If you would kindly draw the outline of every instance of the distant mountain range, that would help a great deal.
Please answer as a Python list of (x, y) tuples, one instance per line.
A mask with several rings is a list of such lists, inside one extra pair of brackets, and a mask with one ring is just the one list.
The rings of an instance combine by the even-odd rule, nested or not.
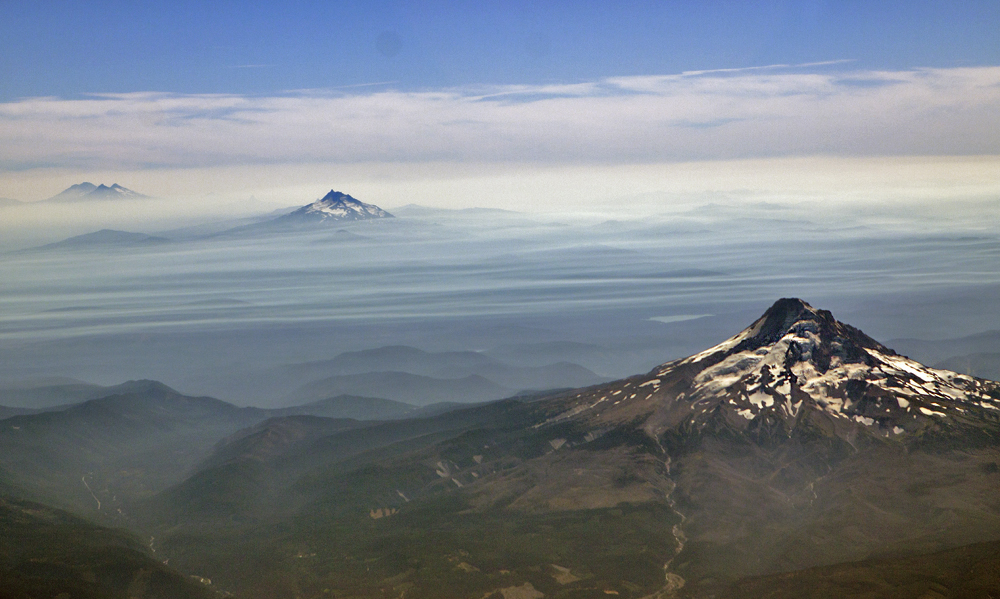
[[(997, 542), (1000, 538), (1000, 383), (921, 365), (797, 298), (779, 300), (745, 330), (713, 347), (632, 377), (576, 390), (514, 398), (434, 414), (384, 400), (341, 396), (288, 411), (241, 408), (210, 398), (187, 397), (155, 382), (133, 381), (65, 410), (0, 419), (0, 492), (76, 511), (103, 524), (133, 530), (168, 568), (212, 581), (208, 589), (242, 596), (459, 597), (521, 598), (590, 597), (706, 599), (710, 597), (983, 597), (1000, 594)], [(400, 346), (290, 367), (311, 373), (367, 369), (376, 357), (418, 370), (442, 363), (433, 355)], [(367, 407), (400, 419), (366, 422), (332, 416)], [(20, 512), (52, 520), (51, 510), (12, 502), (11, 519)], [(466, 367), (480, 366), (479, 354), (454, 353), (447, 360)], [(29, 527), (19, 529), (19, 544), (56, 543), (32, 538)], [(34, 562), (7, 557), (3, 563), (29, 571)]]
[(37, 410), (70, 405), (105, 396), (109, 394), (109, 387), (100, 386), (71, 379), (55, 379), (51, 380), (28, 381), (0, 387), (0, 405), (32, 410)]
[(48, 198), (45, 202), (69, 202), (103, 200), (124, 199), (142, 199), (150, 197), (120, 186), (116, 183), (109, 186), (103, 184), (97, 185), (87, 182), (73, 185), (55, 196)]
[[(235, 236), (244, 237), (251, 235), (286, 232), (303, 228), (322, 227), (333, 224), (376, 219), (393, 218), (391, 214), (375, 205), (362, 202), (346, 194), (332, 190), (323, 198), (292, 211), (278, 210), (266, 216), (240, 219), (222, 226), (211, 224), (198, 227), (189, 227), (175, 231), (179, 239), (189, 240), (203, 238)], [(76, 236), (57, 242), (35, 247), (28, 250), (97, 249), (131, 248), (161, 244), (172, 240), (173, 235), (160, 236), (108, 229)], [(144, 198), (148, 197), (115, 184), (109, 187), (104, 185), (98, 186), (85, 182), (73, 186), (44, 202), (73, 202), (127, 198)], [(335, 230), (335, 241), (364, 240), (368, 238), (343, 230)], [(242, 221), (249, 224), (233, 225)]]
[(468, 403), (510, 397), (522, 391), (580, 387), (595, 384), (605, 379), (580, 365), (563, 362), (543, 363), (538, 366), (512, 366), (480, 352), (428, 352), (408, 346), (386, 346), (381, 348), (343, 353), (330, 360), (288, 365), (268, 371), (265, 376), (273, 382), (285, 381), (285, 385), (291, 387), (294, 381), (310, 381), (299, 385), (286, 397), (289, 402), (297, 403), (340, 394), (351, 394), (381, 397), (418, 405), (440, 402)]
[(108, 229), (102, 230), (65, 239), (59, 242), (44, 245), (34, 249), (40, 250), (83, 249), (91, 248), (98, 249), (106, 249), (144, 247), (152, 246), (171, 242), (167, 238), (145, 234)]
[(435, 378), (395, 371), (377, 371), (358, 374), (336, 375), (309, 383), (298, 388), (287, 398), (287, 403), (297, 403), (305, 401), (313, 401), (327, 397), (346, 394), (360, 394), (406, 401), (421, 406), (443, 401), (452, 402), (473, 403), (515, 395), (516, 390), (503, 387), (479, 375), (469, 375), (461, 378), (449, 379)]
[(275, 417), (289, 415), (304, 415), (331, 418), (362, 420), (389, 420), (409, 417), (417, 413), (417, 407), (411, 404), (388, 399), (341, 394), (316, 401), (312, 403), (279, 409), (269, 410)]
[[(262, 221), (240, 226), (233, 230), (257, 229), (263, 227), (290, 227), (322, 223), (392, 218), (392, 214), (375, 205), (362, 202), (347, 194), (332, 190), (322, 198), (292, 211), (282, 210), (274, 211), (277, 215)], [(61, 203), (126, 199), (142, 199), (151, 197), (124, 187), (116, 183), (109, 186), (103, 184), (95, 185), (89, 182), (83, 182), (71, 186), (58, 194), (42, 201)], [(9, 198), (0, 198), (0, 206), (9, 205), (20, 205), (25, 203)], [(212, 233), (217, 233), (211, 224), (206, 227)]]

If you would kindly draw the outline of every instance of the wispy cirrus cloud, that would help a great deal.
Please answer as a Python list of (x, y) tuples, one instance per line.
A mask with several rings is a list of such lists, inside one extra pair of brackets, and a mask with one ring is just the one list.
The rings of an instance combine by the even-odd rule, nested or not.
[(532, 162), (555, 164), (649, 162), (827, 155), (851, 156), (1000, 154), (1000, 67), (875, 71), (786, 68), (780, 67), (694, 72), (660, 76), (617, 77), (571, 84), (430, 90), (417, 93), (389, 90), (311, 90), (265, 97), (218, 94), (133, 93), (96, 95), (81, 99), (35, 98), (0, 104), (0, 170), (8, 171), (57, 166), (72, 168), (137, 169), (153, 165), (178, 168), (251, 164), (399, 162)]

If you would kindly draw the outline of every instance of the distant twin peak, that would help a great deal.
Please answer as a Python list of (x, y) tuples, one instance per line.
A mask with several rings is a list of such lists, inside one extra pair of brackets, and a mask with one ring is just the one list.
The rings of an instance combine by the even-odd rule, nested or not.
[(86, 200), (99, 200), (121, 198), (145, 198), (150, 197), (124, 187), (114, 182), (110, 187), (104, 184), (96, 185), (89, 182), (83, 182), (71, 186), (62, 192), (46, 200), (60, 202)]

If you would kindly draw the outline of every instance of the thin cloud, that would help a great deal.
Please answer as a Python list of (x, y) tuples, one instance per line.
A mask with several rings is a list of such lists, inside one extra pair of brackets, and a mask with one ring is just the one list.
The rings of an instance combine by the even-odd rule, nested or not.
[(335, 86), (328, 89), (347, 89), (367, 87), (373, 87), (377, 86), (390, 85), (398, 82), (395, 80), (386, 81), (354, 84), (349, 85)]
[(874, 71), (795, 71), (774, 66), (757, 69), (658, 76), (623, 77), (569, 84), (502, 86), (405, 92), (391, 89), (309, 90), (265, 97), (219, 94), (186, 95), (152, 92), (91, 95), (82, 99), (36, 98), (0, 104), (0, 171), (22, 170), (32, 164), (127, 170), (153, 164), (179, 168), (252, 164), (448, 162), (535, 162), (545, 164), (628, 163), (808, 156), (965, 155), (1000, 154), (1000, 67)]
[(749, 72), (767, 70), (787, 69), (806, 68), (820, 66), (828, 66), (855, 62), (855, 59), (839, 59), (835, 60), (814, 62), (795, 64), (777, 64), (746, 67), (703, 70), (682, 71), (681, 76), (699, 76), (709, 74)]

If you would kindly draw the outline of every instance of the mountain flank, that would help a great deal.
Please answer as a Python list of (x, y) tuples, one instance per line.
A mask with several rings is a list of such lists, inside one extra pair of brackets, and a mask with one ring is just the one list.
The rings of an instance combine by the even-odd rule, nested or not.
[(725, 587), (713, 586), (697, 589), (686, 588), (679, 594), (686, 599), (707, 599), (724, 597), (730, 599), (823, 599), (834, 597), (845, 599), (895, 599), (905, 597), (936, 599), (946, 597), (995, 598), (1000, 587), (1000, 542), (974, 544), (920, 556), (873, 559), (747, 579)]
[(36, 503), (0, 496), (0, 599), (15, 599), (53, 597), (69, 597), (83, 599), (218, 599), (220, 595), (192, 577), (183, 575), (165, 565), (136, 538), (127, 532), (99, 526), (66, 512)]

